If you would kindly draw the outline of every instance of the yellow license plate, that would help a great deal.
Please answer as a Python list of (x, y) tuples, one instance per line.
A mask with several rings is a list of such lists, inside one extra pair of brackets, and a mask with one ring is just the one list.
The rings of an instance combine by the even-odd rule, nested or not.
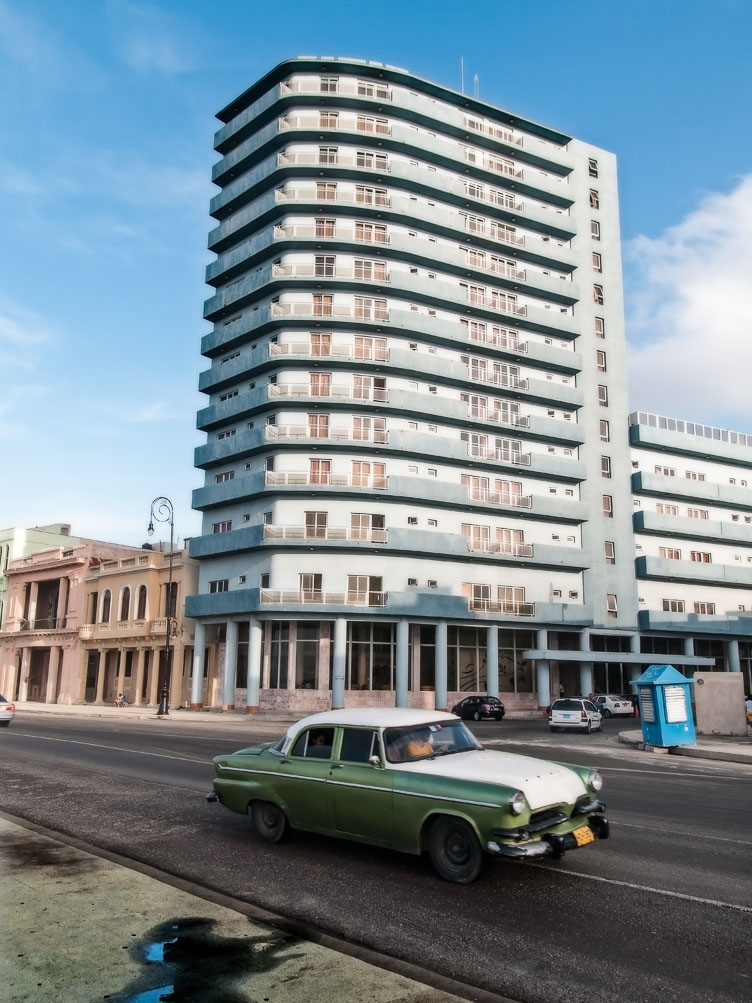
[(586, 826), (573, 831), (573, 834), (578, 846), (582, 846), (594, 841), (594, 835), (591, 829)]

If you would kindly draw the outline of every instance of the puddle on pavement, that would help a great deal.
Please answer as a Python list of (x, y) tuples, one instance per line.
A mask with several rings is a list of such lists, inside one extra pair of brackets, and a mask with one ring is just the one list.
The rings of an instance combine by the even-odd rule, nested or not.
[(83, 853), (62, 843), (57, 843), (26, 830), (20, 830), (22, 834), (8, 833), (0, 836), (0, 850), (2, 854), (4, 867), (10, 871), (34, 868), (51, 867), (62, 870), (65, 875), (79, 875), (97, 870), (102, 865), (98, 858)]
[(144, 973), (123, 991), (111, 994), (113, 998), (132, 1003), (249, 1003), (250, 998), (242, 985), (250, 975), (271, 971), (284, 962), (303, 955), (290, 952), (299, 942), (296, 938), (280, 933), (243, 937), (223, 937), (214, 932), (216, 921), (208, 918), (195, 917), (171, 920), (154, 928), (141, 940), (134, 943), (130, 950), (137, 956), (144, 968)]

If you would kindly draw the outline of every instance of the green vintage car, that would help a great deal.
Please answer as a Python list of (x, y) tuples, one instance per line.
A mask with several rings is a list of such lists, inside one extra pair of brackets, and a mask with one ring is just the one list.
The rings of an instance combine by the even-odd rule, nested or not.
[(289, 827), (349, 839), (415, 854), (427, 851), (439, 876), (459, 884), (474, 881), (480, 870), (484, 854), (520, 860), (562, 856), (564, 852), (608, 837), (609, 827), (599, 795), (602, 783), (598, 771), (484, 749), (457, 716), (442, 712), (401, 709), (355, 709), (316, 714), (297, 721), (277, 743), (258, 745), (214, 758), (214, 790), (208, 797), (235, 812), (250, 813), (257, 837), (272, 844), (282, 839)]

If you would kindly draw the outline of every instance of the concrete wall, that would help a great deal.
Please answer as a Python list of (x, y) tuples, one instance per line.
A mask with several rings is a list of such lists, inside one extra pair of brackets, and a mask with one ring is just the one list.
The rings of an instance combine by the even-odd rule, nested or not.
[(741, 673), (696, 672), (693, 677), (695, 681), (694, 694), (696, 717), (696, 729), (698, 735), (708, 735), (747, 736), (747, 726), (744, 701), (744, 680)]

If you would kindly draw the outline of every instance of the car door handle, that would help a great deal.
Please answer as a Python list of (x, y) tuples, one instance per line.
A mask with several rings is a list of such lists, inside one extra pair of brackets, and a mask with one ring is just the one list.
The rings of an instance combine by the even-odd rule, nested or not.
[(338, 769), (343, 768), (343, 764), (335, 763), (330, 765), (330, 769)]

